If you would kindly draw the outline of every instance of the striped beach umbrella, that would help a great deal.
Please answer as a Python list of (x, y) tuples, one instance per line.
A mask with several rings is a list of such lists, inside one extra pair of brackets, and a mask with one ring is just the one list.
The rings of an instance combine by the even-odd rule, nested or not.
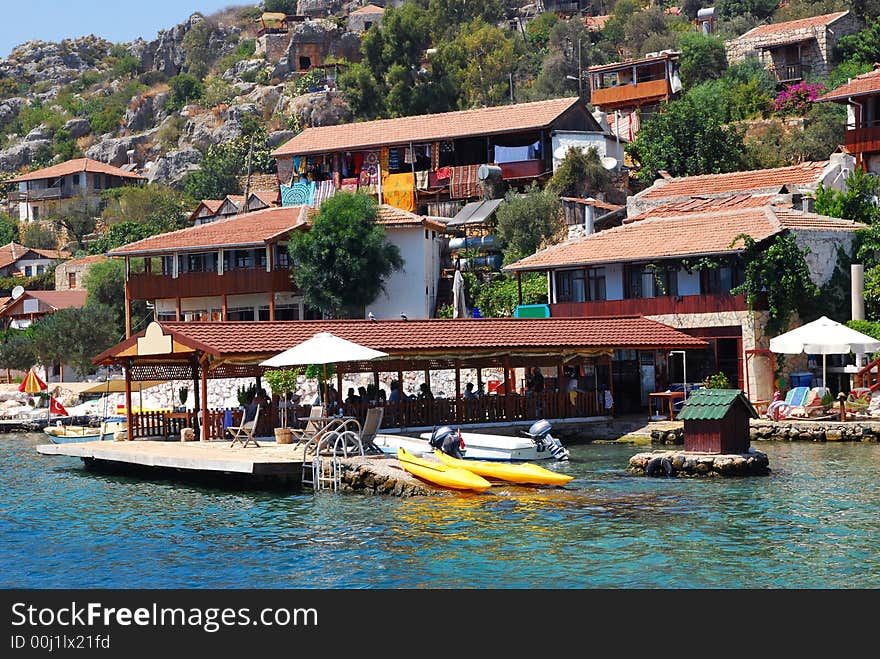
[(26, 376), (20, 384), (18, 390), (21, 392), (33, 394), (38, 393), (48, 388), (47, 386), (37, 375), (32, 369), (28, 371)]

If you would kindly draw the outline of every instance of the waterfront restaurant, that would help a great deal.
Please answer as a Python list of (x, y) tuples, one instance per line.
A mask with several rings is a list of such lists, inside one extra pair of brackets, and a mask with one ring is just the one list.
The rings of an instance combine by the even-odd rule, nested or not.
[[(395, 373), (400, 383), (404, 372), (422, 371), (429, 388), (432, 370), (455, 370), (455, 392), (451, 397), (386, 403), (383, 427), (413, 429), (445, 424), (505, 423), (543, 418), (566, 419), (614, 415), (611, 357), (615, 350), (701, 349), (706, 341), (643, 317), (612, 317), (606, 318), (377, 320), (339, 320), (240, 322), (157, 322), (93, 358), (94, 364), (123, 366), (125, 373), (129, 437), (135, 439), (177, 433), (182, 426), (196, 427), (200, 419), (206, 419), (206, 439), (223, 439), (226, 410), (207, 409), (207, 381), (213, 378), (260, 378), (266, 369), (260, 362), (325, 331), (389, 355), (371, 362), (337, 364), (335, 370), (336, 390), (341, 392), (345, 373), (372, 373), (378, 390), (380, 373)], [(169, 419), (165, 412), (132, 413), (131, 401), (132, 382), (155, 379), (192, 381), (194, 385), (196, 410)], [(462, 398), (461, 371), (475, 368), (480, 388), (483, 368), (502, 369), (505, 379), (495, 392), (472, 400)], [(528, 395), (517, 394), (514, 370), (527, 367), (539, 367), (545, 375), (545, 391)], [(259, 436), (270, 436), (278, 418), (278, 399), (272, 399), (270, 413), (260, 416)], [(345, 405), (342, 411), (363, 421), (371, 404)], [(573, 368), (590, 375), (572, 383)], [(308, 407), (300, 407), (294, 416), (307, 416)], [(235, 422), (240, 410), (232, 410)]]

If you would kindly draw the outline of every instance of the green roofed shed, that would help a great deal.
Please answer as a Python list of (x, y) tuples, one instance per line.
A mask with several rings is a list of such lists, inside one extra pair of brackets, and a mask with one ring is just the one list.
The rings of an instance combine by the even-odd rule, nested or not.
[(760, 417), (742, 390), (738, 389), (701, 389), (691, 393), (678, 417), (684, 421), (684, 447), (686, 451), (728, 454), (738, 454), (747, 453), (750, 445), (749, 436), (749, 419)]

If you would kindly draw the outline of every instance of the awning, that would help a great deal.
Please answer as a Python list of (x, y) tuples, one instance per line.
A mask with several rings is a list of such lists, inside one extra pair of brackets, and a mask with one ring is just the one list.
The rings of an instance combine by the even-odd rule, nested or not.
[[(92, 394), (119, 393), (125, 391), (125, 379), (112, 379), (107, 381), (94, 383), (90, 386), (80, 391), (81, 394)], [(134, 391), (146, 389), (163, 384), (167, 383), (167, 380), (148, 380), (132, 384), (132, 388)]]
[(477, 202), (471, 202), (465, 205), (446, 225), (448, 227), (460, 226), (470, 224), (480, 224), (486, 221), (495, 211), (504, 199), (493, 199)]
[(755, 46), (756, 50), (767, 50), (790, 45), (794, 45), (807, 42), (816, 39), (815, 35), (814, 36), (803, 37), (784, 39), (768, 43), (766, 43)]

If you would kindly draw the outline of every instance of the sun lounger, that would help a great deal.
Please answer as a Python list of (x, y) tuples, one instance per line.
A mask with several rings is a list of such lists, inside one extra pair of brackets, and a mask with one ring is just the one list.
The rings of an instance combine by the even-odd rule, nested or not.
[(790, 417), (793, 410), (797, 408), (803, 408), (806, 402), (810, 392), (810, 388), (805, 386), (801, 386), (790, 389), (784, 400), (775, 401), (769, 405), (766, 413), (767, 417), (776, 420)]

